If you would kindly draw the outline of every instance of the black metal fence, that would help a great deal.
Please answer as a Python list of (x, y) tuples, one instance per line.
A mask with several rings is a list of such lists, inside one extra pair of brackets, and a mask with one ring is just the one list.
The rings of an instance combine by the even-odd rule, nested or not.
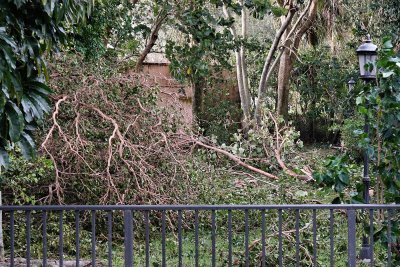
[[(65, 266), (67, 261), (73, 262), (73, 266), (197, 266), (351, 266), (395, 266), (398, 237), (398, 224), (400, 205), (162, 205), (118, 206), (2, 206), (6, 257), (6, 262), (2, 266), (39, 266), (50, 266), (49, 261), (56, 261), (58, 266)], [(364, 248), (364, 256), (360, 258), (360, 252)], [(361, 244), (363, 239), (369, 244)]]

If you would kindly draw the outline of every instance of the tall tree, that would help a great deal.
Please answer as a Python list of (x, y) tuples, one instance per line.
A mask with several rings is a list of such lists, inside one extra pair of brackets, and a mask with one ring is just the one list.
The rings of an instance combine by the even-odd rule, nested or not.
[[(280, 59), (278, 77), (277, 100), (276, 108), (277, 114), (287, 119), (288, 114), (289, 102), (289, 87), (290, 77), (300, 44), (303, 37), (306, 32), (310, 29), (317, 14), (318, 0), (310, 0), (308, 8), (305, 11), (304, 16), (299, 24), (291, 26), (286, 29), (284, 33), (284, 38), (286, 41), (283, 46), (283, 53)], [(289, 34), (292, 30), (294, 33), (292, 38)], [(285, 22), (282, 20), (282, 24)]]
[[(281, 17), (281, 25), (278, 31), (277, 31), (272, 45), (265, 60), (263, 71), (260, 79), (258, 91), (257, 101), (254, 113), (255, 118), (258, 124), (261, 119), (261, 108), (263, 104), (267, 88), (268, 81), (272, 74), (276, 65), (281, 62), (279, 72), (281, 76), (281, 92), (279, 98), (279, 88), (278, 91), (277, 110), (279, 115), (282, 115), (279, 106), (287, 108), (287, 99), (284, 98), (288, 95), (288, 86), (284, 86), (287, 82), (289, 78), (288, 74), (293, 69), (293, 60), (295, 59), (296, 53), (303, 35), (307, 29), (311, 26), (310, 24), (315, 16), (314, 13), (317, 7), (317, 0), (310, 0), (304, 5), (302, 1), (278, 1), (281, 7), (287, 9), (288, 11), (286, 15)], [(302, 11), (299, 15), (300, 6), (304, 6)], [(293, 20), (296, 15), (296, 20)]]
[[(240, 0), (238, 4), (241, 10), (240, 14), (241, 18), (241, 37), (237, 32), (234, 24), (232, 23), (229, 27), (232, 35), (235, 41), (241, 44), (235, 49), (236, 69), (237, 83), (241, 101), (241, 106), (243, 114), (243, 128), (247, 129), (248, 120), (250, 120), (251, 105), (251, 101), (247, 70), (246, 57), (245, 53), (245, 49), (243, 41), (246, 37), (247, 33), (247, 8), (244, 4), (244, 1)], [(234, 20), (230, 11), (227, 3), (223, 3), (223, 10), (225, 17), (228, 21)]]

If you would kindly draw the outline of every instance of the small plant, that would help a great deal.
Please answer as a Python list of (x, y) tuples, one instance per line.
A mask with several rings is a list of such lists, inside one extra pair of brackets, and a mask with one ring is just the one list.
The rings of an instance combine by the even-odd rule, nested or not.
[(313, 176), (317, 183), (324, 186), (330, 187), (336, 192), (341, 194), (344, 190), (344, 189), (350, 185), (350, 177), (354, 175), (356, 171), (357, 166), (349, 163), (349, 158), (346, 154), (341, 156), (333, 156), (328, 158), (325, 162), (324, 166), (325, 170), (322, 172), (316, 172)]

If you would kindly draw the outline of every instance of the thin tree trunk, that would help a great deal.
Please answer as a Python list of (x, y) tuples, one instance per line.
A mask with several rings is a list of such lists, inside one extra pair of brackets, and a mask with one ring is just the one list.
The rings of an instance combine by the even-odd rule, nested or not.
[[(245, 130), (248, 128), (248, 121), (250, 118), (250, 94), (248, 90), (248, 86), (245, 86), (247, 75), (248, 74), (244, 75), (243, 70), (247, 71), (246, 67), (242, 65), (246, 63), (241, 59), (244, 59), (244, 50), (241, 54), (241, 50), (245, 48), (241, 47), (235, 51), (236, 63), (236, 71), (238, 87), (241, 103), (241, 107), (243, 114), (242, 123)], [(232, 17), (226, 5), (224, 3), (223, 7), (223, 11), (226, 18), (229, 19)], [(234, 26), (230, 26), (230, 30), (235, 40), (239, 40)]]
[(158, 34), (161, 27), (164, 21), (167, 17), (169, 13), (161, 11), (161, 13), (157, 18), (152, 30), (148, 41), (145, 47), (145, 48), (140, 55), (136, 64), (135, 69), (137, 72), (141, 71), (143, 64), (144, 61), (146, 57), (154, 46), (158, 38)]
[(278, 98), (276, 110), (278, 115), (283, 116), (286, 120), (288, 116), (289, 91), (289, 85), (290, 77), (293, 65), (292, 58), (290, 54), (291, 52), (286, 48), (280, 59), (280, 63), (278, 77)]
[(292, 29), (288, 35), (286, 39), (290, 38), (291, 33), (297, 31), (293, 38), (294, 40), (288, 42), (285, 47), (285, 51), (282, 56), (280, 60), (280, 65), (278, 77), (278, 96), (276, 108), (277, 114), (284, 117), (286, 119), (288, 118), (289, 100), (290, 78), (296, 56), (296, 54), (303, 36), (306, 32), (312, 25), (312, 23), (316, 16), (317, 12), (317, 0), (310, 0), (308, 7), (304, 12), (302, 16), (308, 13), (304, 19), (301, 24), (296, 24)]
[(272, 45), (266, 58), (263, 69), (259, 84), (258, 93), (254, 115), (255, 118), (258, 124), (260, 122), (260, 116), (261, 106), (265, 97), (267, 80), (269, 72), (271, 73), (270, 69), (273, 62), (273, 57), (278, 48), (279, 44), (284, 33), (289, 26), (296, 12), (296, 8), (290, 8), (289, 12), (277, 33), (276, 34)]
[[(250, 119), (251, 105), (251, 96), (249, 84), (247, 67), (246, 56), (245, 48), (243, 44), (242, 44), (240, 49), (241, 65), (242, 63), (243, 89), (245, 94), (247, 106), (248, 106), (248, 116)], [(241, 1), (242, 11), (241, 15), (242, 29), (242, 37), (244, 41), (247, 36), (247, 30), (248, 26), (247, 21), (248, 18), (247, 9), (244, 5), (244, 1)]]
[(192, 82), (193, 98), (194, 98), (193, 103), (193, 110), (194, 120), (199, 121), (200, 118), (201, 120), (201, 115), (203, 108), (202, 109), (203, 101), (203, 95), (204, 81), (194, 81)]

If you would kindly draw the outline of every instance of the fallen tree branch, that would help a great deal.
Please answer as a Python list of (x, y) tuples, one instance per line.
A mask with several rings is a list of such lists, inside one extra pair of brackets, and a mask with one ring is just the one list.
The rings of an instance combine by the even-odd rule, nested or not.
[(276, 180), (280, 180), (279, 179), (278, 177), (274, 175), (257, 168), (248, 164), (247, 164), (234, 155), (222, 149), (212, 146), (205, 144), (202, 142), (192, 138), (192, 141), (197, 145), (214, 151), (223, 155), (227, 157), (231, 160), (235, 162), (239, 165), (252, 171), (262, 175), (270, 179)]
[(292, 170), (288, 168), (282, 159), (281, 153), (285, 140), (282, 140), (282, 137), (280, 136), (279, 125), (275, 118), (274, 117), (271, 112), (269, 112), (269, 116), (274, 123), (276, 138), (276, 147), (274, 150), (275, 156), (277, 161), (279, 165), (285, 172), (287, 174), (293, 177), (303, 180), (307, 182), (313, 180), (312, 175), (312, 174), (303, 170), (303, 173), (305, 173), (305, 175), (301, 175), (296, 173)]

